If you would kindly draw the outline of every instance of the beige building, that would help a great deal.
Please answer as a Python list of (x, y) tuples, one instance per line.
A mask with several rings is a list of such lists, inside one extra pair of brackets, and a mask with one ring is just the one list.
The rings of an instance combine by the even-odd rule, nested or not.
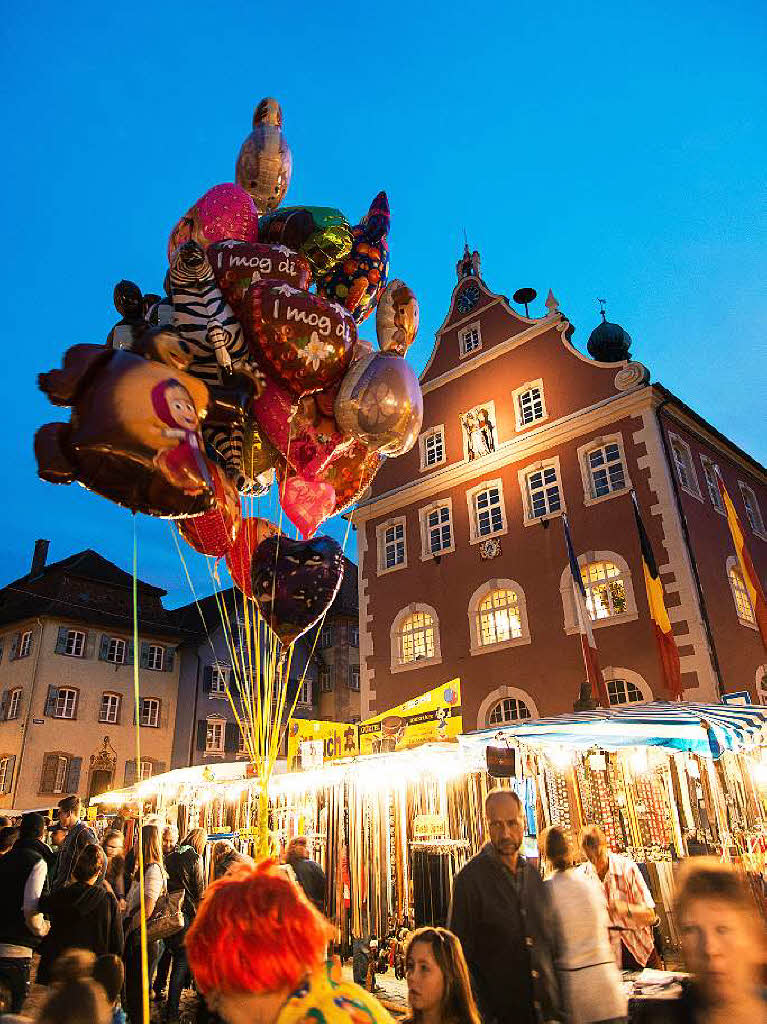
[(141, 760), (136, 769), (133, 661), (132, 577), (90, 549), (46, 566), (48, 541), (37, 541), (30, 573), (0, 590), (0, 807), (24, 810), (54, 806), (63, 795), (77, 793), (84, 797), (165, 771), (170, 765), (178, 685), (179, 659), (175, 653), (183, 635), (160, 601), (165, 592), (141, 581), (138, 586), (140, 724)]

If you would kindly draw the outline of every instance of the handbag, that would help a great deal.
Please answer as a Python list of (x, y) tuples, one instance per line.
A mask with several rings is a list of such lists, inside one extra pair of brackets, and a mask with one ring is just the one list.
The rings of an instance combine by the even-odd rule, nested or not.
[(169, 892), (166, 884), (158, 898), (152, 913), (146, 924), (147, 942), (152, 942), (170, 937), (183, 929), (185, 923), (182, 907), (185, 894), (185, 889)]

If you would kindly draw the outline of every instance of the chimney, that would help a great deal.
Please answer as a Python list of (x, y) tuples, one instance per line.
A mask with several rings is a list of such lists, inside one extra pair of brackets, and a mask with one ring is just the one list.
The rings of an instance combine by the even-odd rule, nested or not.
[(35, 544), (31, 567), (30, 575), (33, 577), (39, 576), (45, 567), (50, 543), (47, 539), (38, 539)]

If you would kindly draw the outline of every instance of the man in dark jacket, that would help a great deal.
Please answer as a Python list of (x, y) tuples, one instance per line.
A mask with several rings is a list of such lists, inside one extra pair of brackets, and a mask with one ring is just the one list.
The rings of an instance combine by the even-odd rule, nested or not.
[(538, 872), (520, 853), (524, 835), (524, 808), (514, 792), (500, 789), (489, 793), (484, 807), (490, 841), (455, 877), (448, 926), (460, 939), (469, 967), (481, 1015), (486, 1024), (537, 1024), (565, 1019), (554, 965), (557, 945), (556, 928), (547, 890)]
[(326, 881), (324, 872), (317, 862), (309, 858), (306, 836), (296, 836), (289, 842), (286, 861), (293, 871), (298, 882), (309, 900), (320, 913), (325, 913)]
[(98, 844), (97, 837), (91, 828), (84, 822), (79, 819), (81, 806), (79, 796), (73, 795), (59, 801), (59, 823), (68, 831), (59, 851), (59, 857), (56, 875), (51, 884), (51, 890), (56, 891), (68, 883), (75, 863), (84, 847), (90, 844)]
[(12, 998), (12, 1013), (20, 1013), (29, 988), (33, 952), (39, 945), (48, 928), (39, 912), (38, 901), (47, 885), (48, 857), (53, 856), (42, 841), (46, 824), (40, 814), (31, 813), (23, 816), (19, 838), (9, 853), (0, 859), (0, 979), (9, 987)]
[[(182, 991), (192, 981), (183, 940), (195, 916), (205, 888), (205, 883), (202, 866), (202, 858), (207, 840), (206, 831), (198, 828), (189, 833), (184, 840), (166, 859), (166, 869), (168, 873), (168, 888), (169, 892), (184, 891), (182, 906), (185, 924), (183, 929), (167, 939), (166, 948), (172, 957), (166, 1012), (166, 1024), (175, 1024), (179, 1019), (179, 1010)], [(159, 991), (155, 982), (155, 992)]]

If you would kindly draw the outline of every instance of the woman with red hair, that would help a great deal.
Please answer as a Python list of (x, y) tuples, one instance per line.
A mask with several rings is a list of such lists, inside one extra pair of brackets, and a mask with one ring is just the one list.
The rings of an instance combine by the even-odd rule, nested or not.
[(253, 869), (242, 867), (209, 886), (186, 938), (187, 956), (198, 990), (203, 994), (210, 1009), (230, 1024), (296, 1024), (307, 1019), (319, 1024), (393, 1024), (392, 1019), (374, 998), (354, 983), (343, 981), (339, 965), (325, 961), (325, 951), (332, 929), (291, 880), (273, 861), (264, 861)]

